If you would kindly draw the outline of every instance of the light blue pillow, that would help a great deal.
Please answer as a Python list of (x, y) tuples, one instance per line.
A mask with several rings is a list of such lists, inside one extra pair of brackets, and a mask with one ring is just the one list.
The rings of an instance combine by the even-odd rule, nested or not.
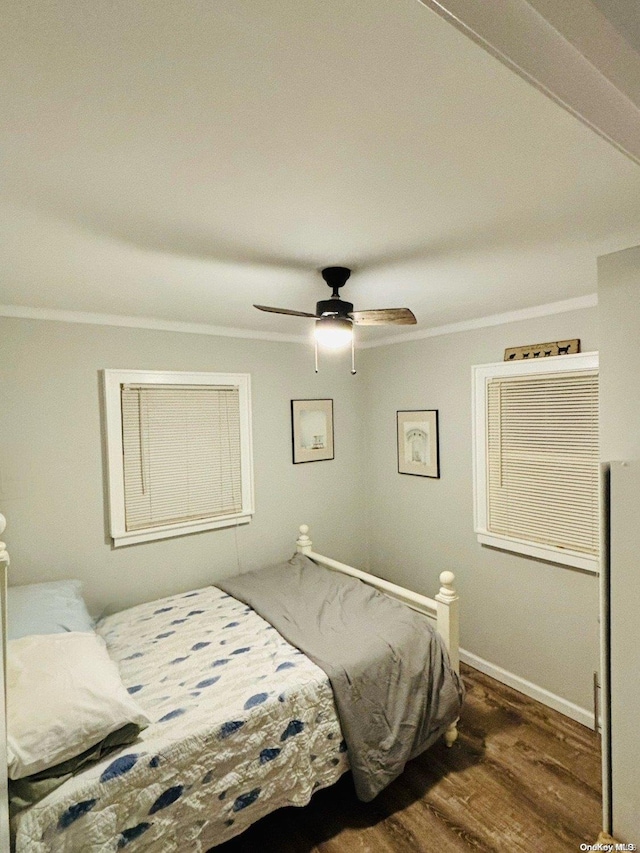
[(58, 581), (9, 587), (7, 601), (8, 640), (18, 639), (25, 636), (71, 632), (93, 632), (94, 623), (89, 614), (81, 593), (81, 583), (77, 580)]

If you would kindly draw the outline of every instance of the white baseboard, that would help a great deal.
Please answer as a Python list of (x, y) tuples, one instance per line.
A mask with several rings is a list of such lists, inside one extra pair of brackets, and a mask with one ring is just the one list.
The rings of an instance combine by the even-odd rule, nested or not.
[(587, 710), (521, 677), (510, 672), (463, 649), (460, 649), (460, 658), (463, 662), (502, 683), (592, 729), (594, 728), (594, 713)]

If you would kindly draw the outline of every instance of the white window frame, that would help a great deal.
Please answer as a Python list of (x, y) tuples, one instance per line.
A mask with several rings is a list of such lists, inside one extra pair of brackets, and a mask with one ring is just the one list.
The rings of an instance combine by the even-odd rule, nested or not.
[(599, 570), (599, 558), (567, 549), (518, 539), (494, 533), (488, 530), (487, 470), (488, 442), (487, 389), (489, 381), (496, 378), (578, 371), (598, 370), (599, 362), (598, 352), (588, 352), (529, 360), (491, 363), (472, 367), (472, 390), (473, 452), (474, 526), (478, 541), (482, 544), (598, 574)]
[[(251, 425), (251, 386), (249, 374), (105, 369), (103, 373), (103, 391), (105, 405), (110, 533), (114, 547), (122, 546), (226, 527), (249, 523), (254, 513), (253, 459)], [(140, 530), (127, 531), (125, 521), (125, 499), (123, 453), (121, 392), (122, 384), (229, 386), (237, 387), (239, 392), (242, 503), (241, 512), (203, 520), (178, 522)]]

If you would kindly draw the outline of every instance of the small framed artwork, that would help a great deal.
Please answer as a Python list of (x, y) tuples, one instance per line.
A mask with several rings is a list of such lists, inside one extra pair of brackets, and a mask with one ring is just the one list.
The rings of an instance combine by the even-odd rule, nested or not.
[(398, 473), (435, 478), (440, 478), (439, 458), (438, 410), (406, 410), (397, 412), (397, 433), (398, 467)]
[(333, 399), (305, 399), (301, 400), (291, 400), (292, 438), (293, 464), (318, 461), (330, 460), (334, 459), (333, 404)]

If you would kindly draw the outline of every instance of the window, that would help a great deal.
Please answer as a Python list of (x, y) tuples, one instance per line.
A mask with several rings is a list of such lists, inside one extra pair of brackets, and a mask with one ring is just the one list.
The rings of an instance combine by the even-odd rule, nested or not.
[(528, 361), (508, 362), (474, 367), (474, 462), (475, 530), (481, 543), (594, 572), (598, 571), (599, 537), (598, 368), (598, 353), (587, 353)]
[(104, 370), (104, 383), (107, 435), (110, 518), (110, 532), (115, 546), (124, 545), (249, 522), (253, 513), (253, 487), (250, 414), (250, 378), (248, 374), (226, 374)]

